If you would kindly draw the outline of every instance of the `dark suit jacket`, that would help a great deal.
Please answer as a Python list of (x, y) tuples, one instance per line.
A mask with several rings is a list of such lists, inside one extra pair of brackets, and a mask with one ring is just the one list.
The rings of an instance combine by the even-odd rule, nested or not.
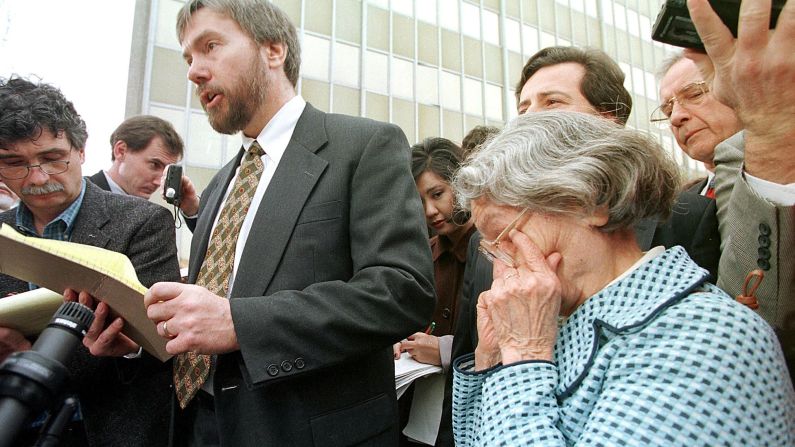
[[(87, 435), (91, 445), (114, 446), (167, 446), (170, 401), (171, 363), (162, 363), (145, 353), (140, 359), (104, 358), (94, 357), (81, 345), (67, 367), (81, 403)], [(104, 191), (87, 181), (85, 195), (73, 229), (71, 241), (123, 253), (129, 257), (142, 284), (149, 286), (158, 281), (179, 281), (179, 273), (173, 219), (165, 208), (138, 198), (113, 194)], [(28, 283), (0, 273), (0, 296), (28, 290)], [(0, 222), (15, 226), (15, 209), (0, 214)]]
[[(422, 209), (409, 168), (409, 145), (398, 127), (365, 119), (320, 112), (307, 104), (264, 196), (247, 239), (231, 291), (231, 312), (241, 351), (218, 356), (214, 382), (215, 405), (222, 446), (301, 446), (396, 445), (398, 437), (392, 344), (426, 326), (434, 307), (433, 271)], [(189, 282), (194, 283), (205, 256), (214, 219), (243, 151), (213, 178), (201, 196), (200, 210), (191, 248)]]
[(100, 171), (89, 177), (85, 177), (97, 186), (106, 191), (112, 191), (103, 170)]

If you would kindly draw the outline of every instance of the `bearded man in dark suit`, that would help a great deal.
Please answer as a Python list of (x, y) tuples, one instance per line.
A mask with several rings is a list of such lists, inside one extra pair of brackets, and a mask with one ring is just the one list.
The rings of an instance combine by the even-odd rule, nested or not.
[(215, 130), (229, 135), (242, 131), (242, 147), (237, 157), (219, 171), (201, 195), (189, 264), (189, 284), (167, 283), (153, 285), (146, 297), (148, 313), (161, 335), (170, 339), (166, 349), (175, 355), (175, 389), (180, 407), (175, 420), (180, 444), (245, 446), (274, 445), (307, 446), (397, 446), (398, 425), (392, 344), (427, 326), (434, 306), (433, 268), (421, 206), (409, 167), (409, 144), (398, 127), (356, 117), (322, 113), (295, 94), (301, 54), (295, 28), (283, 12), (266, 0), (188, 1), (178, 15), (177, 32), (190, 78)]
[[(95, 246), (122, 253), (129, 257), (142, 284), (148, 286), (158, 281), (179, 279), (179, 271), (172, 218), (166, 209), (141, 199), (106, 192), (82, 177), (81, 166), (85, 158), (86, 126), (69, 101), (55, 87), (14, 78), (0, 81), (0, 176), (9, 188), (20, 197), (20, 206), (0, 214), (0, 221), (29, 236), (69, 241)], [(80, 411), (68, 432), (64, 445), (87, 445), (166, 446), (168, 441), (168, 414), (170, 407), (170, 363), (162, 363), (140, 350), (134, 343), (119, 333), (123, 326), (122, 319), (116, 319), (105, 326), (109, 309), (103, 302), (96, 306), (96, 319), (85, 338), (85, 346), (81, 346), (67, 366), (73, 388), (80, 402)], [(14, 352), (31, 348), (31, 342), (11, 328), (0, 328), (0, 360)], [(34, 285), (0, 273), (0, 297), (27, 291)], [(36, 432), (29, 430), (22, 434), (21, 445), (29, 445)], [(92, 298), (82, 293), (79, 301), (92, 305)], [(78, 299), (76, 291), (67, 291), (68, 299)], [(91, 354), (101, 352), (113, 357), (97, 357)]]

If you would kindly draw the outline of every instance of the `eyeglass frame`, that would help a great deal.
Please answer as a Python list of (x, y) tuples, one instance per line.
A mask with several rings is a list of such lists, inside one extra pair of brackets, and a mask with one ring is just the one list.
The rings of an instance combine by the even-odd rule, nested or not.
[[(670, 124), (670, 118), (673, 111), (673, 104), (676, 103), (683, 107), (687, 107), (692, 104), (699, 104), (710, 91), (709, 82), (703, 81), (696, 81), (688, 84), (681, 89), (666, 102), (658, 106), (651, 112), (649, 122), (661, 128), (667, 128)], [(688, 100), (683, 100), (679, 98), (682, 92), (694, 86), (699, 86), (702, 92), (702, 93), (696, 101)], [(663, 108), (671, 104), (671, 114), (666, 114), (663, 110)], [(655, 114), (660, 114), (666, 118), (655, 118)]]
[(511, 230), (513, 230), (521, 219), (531, 209), (527, 207), (522, 210), (497, 236), (494, 240), (490, 241), (483, 239), (481, 239), (478, 250), (489, 262), (493, 263), (496, 258), (511, 268), (515, 268), (515, 264), (513, 258), (498, 247), (502, 238), (509, 234)]
[[(68, 171), (71, 160), (71, 153), (73, 148), (69, 148), (69, 155), (66, 160), (55, 160), (37, 164), (35, 165), (0, 167), (0, 178), (8, 180), (19, 180), (27, 178), (30, 174), (32, 168), (38, 168), (47, 175), (56, 175)], [(26, 170), (25, 175), (17, 177), (9, 177), (2, 172), (11, 169), (19, 169), (24, 167)], [(65, 163), (65, 166), (63, 170), (55, 172), (49, 172), (45, 168), (45, 166), (50, 167), (48, 166), (56, 163)]]

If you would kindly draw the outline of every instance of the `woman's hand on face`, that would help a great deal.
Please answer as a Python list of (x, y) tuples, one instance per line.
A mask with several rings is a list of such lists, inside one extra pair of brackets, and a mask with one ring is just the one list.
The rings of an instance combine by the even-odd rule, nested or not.
[[(541, 360), (552, 361), (558, 326), (558, 321), (561, 305), (561, 284), (556, 272), (562, 257), (557, 251), (545, 257), (539, 248), (522, 232), (514, 230), (509, 234), (513, 247), (513, 258), (517, 268), (512, 268), (497, 260), (494, 264), (493, 273), (494, 280), (490, 291), (484, 294), (485, 303), (478, 305), (479, 312), (481, 307), (485, 308), (494, 331), (494, 337), (504, 365), (525, 360)], [(480, 324), (480, 312), (478, 318)]]
[(477, 319), (478, 343), (475, 349), (475, 370), (478, 371), (486, 369), (496, 365), (501, 362), (500, 349), (492, 322), (487, 303), (491, 300), (491, 290), (487, 290), (479, 295), (477, 307)]
[(441, 365), (441, 358), (439, 348), (439, 342), (437, 337), (432, 335), (426, 334), (422, 332), (417, 332), (409, 337), (401, 343), (401, 349), (409, 353), (414, 360), (421, 363), (436, 365)]

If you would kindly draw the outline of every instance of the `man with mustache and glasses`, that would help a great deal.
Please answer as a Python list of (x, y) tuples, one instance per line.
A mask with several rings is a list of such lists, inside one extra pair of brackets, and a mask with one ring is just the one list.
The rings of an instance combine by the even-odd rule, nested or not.
[(0, 212), (8, 210), (16, 206), (19, 199), (15, 193), (8, 188), (2, 180), (0, 180)]
[[(19, 207), (0, 213), (0, 222), (28, 236), (76, 242), (120, 252), (129, 257), (142, 284), (150, 287), (154, 282), (180, 279), (172, 217), (165, 208), (136, 197), (109, 193), (83, 178), (81, 170), (87, 133), (85, 124), (72, 105), (56, 87), (19, 78), (0, 79), (0, 176), (10, 190), (20, 197)], [(102, 302), (95, 308), (95, 319), (81, 346), (67, 365), (70, 375), (71, 390), (77, 395), (81, 406), (61, 445), (91, 445), (166, 446), (168, 437), (170, 363), (164, 364), (140, 351), (139, 347), (120, 333), (124, 323), (119, 317), (109, 322), (109, 308)], [(0, 362), (13, 352), (30, 349), (32, 342), (10, 328), (0, 328)], [(37, 286), (0, 273), (0, 297), (31, 290)], [(67, 290), (65, 297), (93, 307), (93, 298), (86, 293)], [(30, 445), (37, 434), (34, 426), (22, 433), (18, 445)]]

